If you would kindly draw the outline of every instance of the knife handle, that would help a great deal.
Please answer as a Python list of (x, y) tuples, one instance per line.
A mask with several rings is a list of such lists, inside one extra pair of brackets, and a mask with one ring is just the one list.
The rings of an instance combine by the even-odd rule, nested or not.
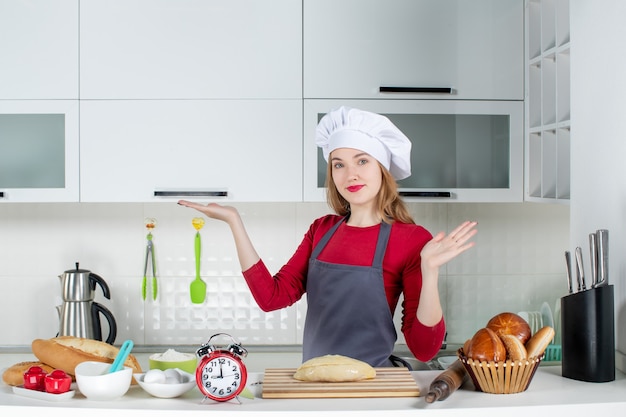
[(570, 251), (565, 251), (565, 255), (566, 267), (567, 277), (568, 291), (570, 294), (573, 293), (572, 273), (571, 266), (571, 255)]
[(598, 247), (598, 276), (596, 285), (604, 285), (608, 284), (608, 272), (609, 240), (608, 242), (609, 237), (608, 230), (604, 229), (601, 229), (596, 231), (596, 239)]
[(577, 279), (578, 281), (578, 291), (586, 290), (584, 275), (584, 270), (582, 256), (582, 250), (580, 247), (576, 247), (575, 251)]
[(591, 288), (595, 287), (598, 281), (598, 252), (597, 237), (596, 233), (590, 233), (589, 236), (590, 258), (591, 283)]

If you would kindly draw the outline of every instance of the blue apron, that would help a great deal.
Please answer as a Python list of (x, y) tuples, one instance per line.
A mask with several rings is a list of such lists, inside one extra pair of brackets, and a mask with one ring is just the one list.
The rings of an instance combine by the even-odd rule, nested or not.
[(343, 355), (363, 361), (375, 367), (393, 366), (390, 359), (397, 336), (393, 319), (387, 300), (384, 287), (382, 264), (391, 229), (391, 224), (381, 222), (374, 258), (371, 266), (360, 266), (328, 263), (320, 261), (317, 258), (344, 219), (332, 227), (323, 237), (315, 247), (310, 257), (306, 288), (308, 304), (303, 337), (303, 361), (328, 354)]

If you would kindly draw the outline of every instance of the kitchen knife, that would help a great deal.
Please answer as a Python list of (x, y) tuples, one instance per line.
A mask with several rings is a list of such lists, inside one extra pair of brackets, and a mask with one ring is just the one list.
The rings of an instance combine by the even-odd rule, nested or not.
[(570, 294), (573, 293), (572, 275), (571, 270), (571, 256), (570, 251), (565, 251), (566, 269), (567, 273), (567, 277), (568, 291)]
[(576, 247), (575, 251), (576, 267), (576, 272), (578, 284), (578, 291), (582, 291), (586, 290), (585, 280), (584, 275), (584, 268), (582, 258), (582, 250), (580, 247)]
[(608, 276), (609, 238), (609, 231), (605, 229), (601, 229), (596, 231), (596, 238), (598, 249), (598, 274), (597, 281), (595, 286), (600, 286), (607, 285), (609, 277)]
[(590, 283), (591, 288), (595, 287), (598, 281), (598, 249), (597, 244), (596, 233), (589, 233), (590, 260), (591, 284)]

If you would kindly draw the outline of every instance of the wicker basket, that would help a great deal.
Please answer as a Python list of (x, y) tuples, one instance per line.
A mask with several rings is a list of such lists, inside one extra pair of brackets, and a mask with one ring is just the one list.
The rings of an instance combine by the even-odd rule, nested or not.
[(543, 357), (530, 358), (520, 361), (516, 361), (508, 360), (504, 362), (481, 362), (465, 357), (462, 347), (457, 353), (460, 359), (472, 380), (476, 389), (487, 393), (498, 394), (509, 394), (522, 392), (527, 389)]

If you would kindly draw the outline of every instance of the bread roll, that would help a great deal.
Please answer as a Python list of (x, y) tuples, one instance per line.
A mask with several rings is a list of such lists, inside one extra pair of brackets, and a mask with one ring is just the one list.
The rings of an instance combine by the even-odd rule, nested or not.
[(501, 339), (495, 332), (488, 328), (482, 328), (477, 331), (472, 338), (469, 345), (469, 349), (467, 353), (467, 357), (480, 361), (493, 361), (497, 362), (506, 360), (506, 349)]
[(304, 381), (325, 382), (349, 382), (375, 378), (376, 374), (375, 369), (365, 362), (341, 355), (326, 355), (310, 359), (303, 363), (296, 371), (293, 377), (298, 380)]
[(514, 361), (518, 361), (526, 359), (528, 355), (525, 347), (522, 343), (516, 336), (509, 334), (503, 334), (499, 335), (505, 347), (507, 354), (507, 358)]
[(525, 345), (529, 358), (533, 358), (541, 356), (554, 337), (555, 332), (553, 328), (549, 326), (544, 326), (535, 333), (529, 340)]
[[(32, 350), (35, 356), (42, 362), (56, 369), (61, 369), (71, 376), (75, 375), (75, 367), (80, 363), (87, 361), (95, 361), (99, 362), (112, 363), (119, 352), (119, 348), (101, 341), (70, 336), (59, 336), (59, 337), (48, 339), (35, 339), (32, 343)], [(141, 373), (142, 371), (137, 359), (131, 353), (123, 365), (133, 368), (133, 373)]]
[(529, 324), (521, 317), (515, 313), (507, 312), (503, 312), (491, 318), (485, 326), (498, 334), (508, 334), (516, 336), (524, 345), (527, 342), (531, 336), (531, 330)]
[(5, 370), (2, 376), (3, 381), (8, 385), (13, 386), (18, 386), (24, 384), (24, 373), (34, 366), (38, 366), (42, 368), (46, 373), (50, 373), (55, 369), (41, 362), (35, 361), (27, 361), (15, 364), (11, 366)]

